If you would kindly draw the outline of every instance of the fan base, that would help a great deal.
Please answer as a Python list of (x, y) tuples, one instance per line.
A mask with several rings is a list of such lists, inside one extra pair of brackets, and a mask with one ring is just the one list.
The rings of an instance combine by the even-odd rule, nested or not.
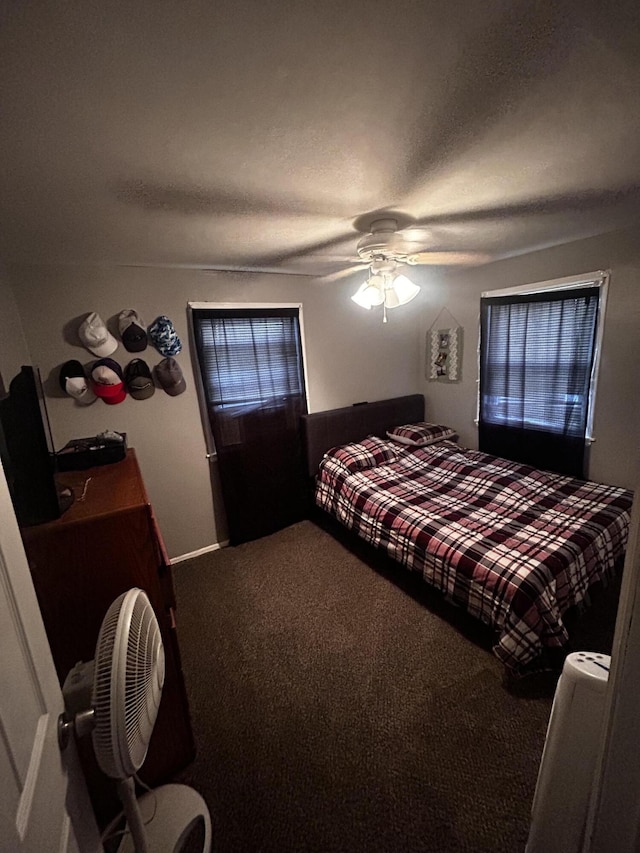
[[(137, 801), (147, 838), (148, 849), (154, 853), (178, 853), (184, 849), (191, 851), (192, 847), (184, 847), (198, 824), (202, 822), (204, 839), (197, 853), (211, 853), (211, 822), (208, 808), (204, 800), (193, 788), (178, 784), (168, 784), (159, 787), (141, 796)], [(117, 853), (135, 853), (135, 847), (131, 835), (126, 835)]]

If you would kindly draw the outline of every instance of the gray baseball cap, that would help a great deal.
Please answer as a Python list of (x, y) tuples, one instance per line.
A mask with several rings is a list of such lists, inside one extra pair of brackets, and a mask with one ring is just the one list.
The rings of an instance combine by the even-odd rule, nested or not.
[(155, 368), (157, 377), (160, 384), (164, 391), (171, 396), (176, 396), (183, 393), (186, 389), (186, 383), (181, 369), (175, 358), (169, 357), (162, 360)]

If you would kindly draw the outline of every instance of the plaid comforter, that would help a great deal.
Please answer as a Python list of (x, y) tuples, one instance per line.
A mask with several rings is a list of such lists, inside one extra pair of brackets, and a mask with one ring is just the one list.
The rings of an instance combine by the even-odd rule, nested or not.
[(546, 472), (478, 452), (461, 449), (449, 441), (423, 448), (409, 448), (375, 438), (377, 453), (359, 443), (327, 452), (321, 464), (315, 494), (317, 504), (366, 541), (382, 549), (410, 569), (420, 571), (425, 580), (496, 631), (495, 655), (512, 671), (520, 670), (548, 647), (559, 647), (569, 640), (562, 616), (570, 606), (580, 603), (593, 583), (609, 577), (625, 551), (633, 493), (621, 489)]

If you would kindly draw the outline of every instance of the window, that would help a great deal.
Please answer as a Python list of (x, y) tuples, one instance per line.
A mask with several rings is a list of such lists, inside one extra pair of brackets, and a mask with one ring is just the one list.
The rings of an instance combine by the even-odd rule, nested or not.
[(591, 439), (592, 415), (607, 277), (604, 272), (584, 277), (483, 294), (481, 301), (479, 423), (480, 448), (490, 453), (567, 474), (584, 477), (587, 441)]
[(209, 404), (216, 410), (247, 410), (256, 406), (268, 406), (293, 396), (304, 396), (304, 384), (298, 310), (293, 308), (256, 309), (245, 308), (241, 309), (211, 309), (194, 311), (194, 324), (205, 392)]

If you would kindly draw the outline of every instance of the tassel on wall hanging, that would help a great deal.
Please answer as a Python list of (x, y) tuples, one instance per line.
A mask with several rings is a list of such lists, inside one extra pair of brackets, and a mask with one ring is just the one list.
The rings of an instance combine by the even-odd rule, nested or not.
[[(447, 308), (443, 307), (428, 330), (426, 338), (426, 368), (425, 372), (427, 380), (448, 383), (455, 383), (461, 380), (463, 336), (463, 328)], [(440, 322), (442, 316), (445, 311), (449, 316), (451, 322), (449, 326), (445, 326), (446, 317)]]

